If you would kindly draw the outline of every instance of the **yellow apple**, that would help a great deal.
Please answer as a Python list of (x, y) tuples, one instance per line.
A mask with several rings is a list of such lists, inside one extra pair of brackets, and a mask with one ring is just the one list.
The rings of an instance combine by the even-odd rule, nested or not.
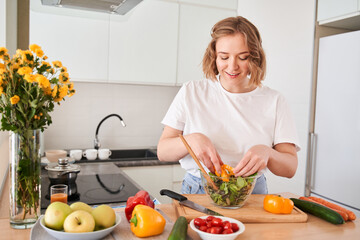
[(69, 205), (66, 204), (61, 202), (52, 202), (47, 208), (45, 212), (44, 219), (45, 225), (50, 228), (56, 230), (62, 230), (65, 219), (72, 211)]
[(82, 210), (86, 211), (90, 213), (92, 212), (93, 208), (87, 204), (82, 202), (74, 202), (76, 203), (72, 203), (70, 206), (70, 208), (74, 211), (78, 210)]
[(110, 206), (106, 205), (101, 205), (97, 207), (91, 212), (95, 220), (95, 230), (99, 230), (107, 228), (112, 226), (115, 224), (116, 218), (115, 212)]
[(84, 210), (76, 210), (66, 217), (65, 221), (64, 222), (64, 230), (65, 232), (76, 233), (90, 232), (94, 231), (95, 225), (95, 221), (92, 215), (88, 212)]

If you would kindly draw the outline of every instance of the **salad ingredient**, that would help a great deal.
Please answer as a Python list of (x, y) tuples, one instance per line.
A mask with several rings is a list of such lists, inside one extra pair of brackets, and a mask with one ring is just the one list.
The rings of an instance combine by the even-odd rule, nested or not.
[(235, 223), (231, 223), (228, 221), (224, 221), (220, 218), (215, 217), (211, 216), (209, 216), (205, 219), (199, 218), (195, 218), (194, 220), (194, 224), (196, 228), (204, 232), (206, 232), (214, 234), (228, 234), (233, 233), (239, 231), (239, 226)]
[(162, 215), (157, 211), (151, 207), (139, 204), (138, 206), (137, 204), (133, 210), (131, 221), (130, 219), (131, 231), (138, 237), (146, 237), (153, 236), (161, 234), (164, 230), (166, 222), (166, 221)]
[(177, 218), (177, 219), (168, 238), (168, 240), (186, 240), (187, 234), (188, 223), (185, 217), (183, 216), (181, 216)]
[[(330, 207), (330, 209), (331, 209), (337, 212), (341, 215), (344, 220), (344, 221), (348, 221), (349, 219), (349, 217), (347, 213), (336, 209)], [(320, 203), (313, 200), (308, 197), (300, 197), (299, 199), (303, 200), (317, 203), (321, 205), (326, 206), (326, 205)]]
[(295, 198), (290, 198), (294, 203), (296, 207), (306, 212), (323, 219), (331, 223), (336, 224), (343, 224), (344, 220), (339, 213), (336, 212), (329, 208), (314, 202), (307, 201)]
[(293, 201), (290, 200), (290, 199), (282, 197), (279, 195), (272, 195), (270, 194), (265, 196), (263, 204), (264, 209), (269, 212), (279, 214), (289, 214), (292, 212), (294, 205)]
[(330, 208), (342, 211), (348, 214), (349, 220), (355, 220), (356, 218), (356, 214), (355, 216), (354, 212), (353, 212), (338, 205), (327, 201), (321, 198), (317, 197), (310, 196), (308, 198), (324, 205)]
[(125, 210), (125, 214), (128, 221), (131, 219), (133, 210), (135, 207), (135, 206), (140, 204), (148, 206), (154, 208), (154, 204), (152, 200), (150, 198), (149, 193), (143, 190), (141, 190), (134, 195), (136, 196), (129, 197), (126, 204)]
[(218, 205), (226, 207), (237, 206), (242, 205), (248, 196), (251, 192), (255, 184), (256, 180), (256, 173), (250, 176), (245, 178), (232, 176), (228, 176), (228, 178), (223, 179), (210, 172), (209, 171), (209, 175), (215, 184), (218, 188), (218, 190), (214, 189), (211, 185), (205, 185), (205, 187), (208, 192), (211, 199)]
[(226, 164), (221, 165), (221, 167), (222, 170), (220, 174), (216, 171), (215, 172), (216, 176), (221, 177), (224, 179), (222, 180), (228, 182), (230, 176), (234, 176), (233, 169), (232, 167)]

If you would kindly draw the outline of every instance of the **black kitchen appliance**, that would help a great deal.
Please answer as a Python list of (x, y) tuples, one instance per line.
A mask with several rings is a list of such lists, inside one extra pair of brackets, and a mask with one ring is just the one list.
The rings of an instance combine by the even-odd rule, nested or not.
[[(79, 175), (74, 183), (69, 183), (67, 184), (69, 188), (68, 204), (79, 201), (92, 205), (119, 203), (119, 205), (124, 205), (129, 197), (135, 195), (140, 189), (130, 180), (122, 174), (96, 174), (94, 175)], [(50, 203), (50, 188), (51, 184), (47, 174), (42, 174), (41, 179), (41, 208), (43, 212)]]

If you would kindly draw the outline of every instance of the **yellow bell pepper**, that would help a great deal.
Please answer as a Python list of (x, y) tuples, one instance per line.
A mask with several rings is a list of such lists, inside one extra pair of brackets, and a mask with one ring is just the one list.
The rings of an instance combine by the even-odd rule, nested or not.
[(272, 213), (276, 213), (278, 214), (280, 213), (285, 214), (289, 214), (292, 212), (294, 205), (293, 201), (287, 198), (282, 197), (279, 195), (270, 195), (270, 194), (265, 196), (263, 205), (265, 210)]
[(146, 237), (153, 236), (161, 234), (164, 230), (166, 222), (164, 218), (159, 212), (152, 208), (148, 206), (142, 205), (136, 205), (132, 213), (132, 217), (130, 221), (131, 227), (131, 231), (138, 237)]

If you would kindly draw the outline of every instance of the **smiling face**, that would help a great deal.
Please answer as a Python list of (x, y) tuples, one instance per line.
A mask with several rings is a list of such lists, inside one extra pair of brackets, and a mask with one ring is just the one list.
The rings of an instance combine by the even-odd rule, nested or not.
[(248, 76), (249, 74), (249, 67), (248, 58), (250, 54), (244, 35), (239, 33), (235, 33), (237, 34), (227, 35), (219, 38), (216, 42), (216, 65), (220, 75), (220, 81), (223, 87), (228, 91), (234, 93), (249, 92), (256, 88), (256, 86), (248, 86), (249, 80)]

